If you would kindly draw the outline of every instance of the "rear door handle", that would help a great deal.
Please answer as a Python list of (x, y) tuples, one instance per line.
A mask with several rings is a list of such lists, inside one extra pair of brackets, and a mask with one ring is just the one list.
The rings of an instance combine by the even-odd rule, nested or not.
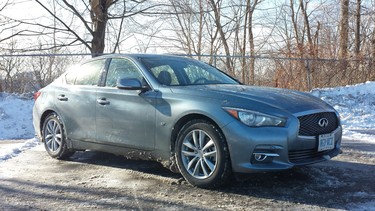
[(105, 99), (107, 98), (98, 98), (97, 101), (98, 104), (103, 105), (108, 105), (111, 103)]
[(68, 98), (63, 94), (60, 95), (56, 98), (60, 101), (68, 101)]

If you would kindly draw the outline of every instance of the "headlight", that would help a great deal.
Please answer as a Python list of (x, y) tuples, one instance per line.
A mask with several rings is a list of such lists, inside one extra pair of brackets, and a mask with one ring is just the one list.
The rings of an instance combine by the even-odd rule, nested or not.
[(240, 121), (246, 125), (253, 127), (270, 126), (277, 127), (281, 127), (285, 126), (286, 122), (286, 119), (278, 117), (268, 115), (253, 111), (231, 108), (224, 108), (227, 112)]

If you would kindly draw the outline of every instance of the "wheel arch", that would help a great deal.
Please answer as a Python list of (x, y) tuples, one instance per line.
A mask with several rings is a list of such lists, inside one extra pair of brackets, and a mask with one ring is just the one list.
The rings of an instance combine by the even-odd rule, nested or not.
[[(61, 122), (62, 120), (63, 125), (65, 125), (63, 120), (61, 119), (60, 115), (56, 111), (52, 109), (47, 109), (49, 110), (44, 111), (42, 115), (41, 116), (39, 126), (40, 133), (42, 137), (43, 137), (43, 126), (46, 119), (49, 115), (53, 113), (57, 114), (60, 118)], [(66, 136), (66, 130), (64, 127), (65, 134)], [(41, 139), (43, 143), (43, 138), (42, 139), (41, 137)]]
[(218, 131), (222, 134), (225, 141), (226, 141), (226, 139), (225, 135), (217, 123), (211, 118), (205, 115), (196, 113), (190, 113), (192, 114), (188, 114), (180, 118), (174, 125), (172, 131), (170, 140), (171, 154), (173, 155), (175, 152), (175, 146), (177, 139), (178, 135), (180, 131), (188, 122), (192, 120), (201, 119), (209, 122), (215, 126)]
[[(173, 129), (171, 140), (171, 155), (175, 163), (175, 167), (190, 184), (203, 188), (214, 188), (226, 183), (232, 174), (231, 162), (231, 157), (226, 137), (223, 131), (215, 121), (207, 116), (199, 114), (189, 114), (179, 119)], [(215, 156), (215, 167), (208, 175), (205, 170), (205, 177), (203, 178), (197, 177), (189, 172), (188, 168), (184, 163), (185, 158), (182, 157), (183, 152), (181, 150), (185, 139), (178, 137), (181, 130), (184, 138), (192, 130), (201, 129), (207, 134), (207, 132), (213, 135), (215, 144), (215, 148), (214, 152), (219, 154), (219, 158)], [(200, 154), (204, 153), (201, 148), (197, 148)], [(196, 127), (195, 124), (201, 124), (202, 127)], [(197, 157), (197, 151), (193, 150), (196, 154)], [(189, 162), (189, 165), (193, 162)], [(201, 163), (202, 168), (204, 168)]]

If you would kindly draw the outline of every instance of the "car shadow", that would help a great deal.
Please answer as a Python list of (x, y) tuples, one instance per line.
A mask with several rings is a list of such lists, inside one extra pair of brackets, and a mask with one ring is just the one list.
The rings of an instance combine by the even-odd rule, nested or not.
[(78, 151), (72, 156), (69, 161), (73, 162), (77, 162), (96, 165), (102, 165), (107, 166), (124, 169), (127, 169), (144, 173), (152, 174), (164, 177), (168, 177), (178, 179), (183, 177), (179, 174), (173, 173), (168, 169), (163, 167), (161, 163), (155, 161), (147, 160), (143, 160), (131, 158), (127, 158), (124, 156), (116, 155), (109, 153), (93, 151), (86, 151), (82, 152)]

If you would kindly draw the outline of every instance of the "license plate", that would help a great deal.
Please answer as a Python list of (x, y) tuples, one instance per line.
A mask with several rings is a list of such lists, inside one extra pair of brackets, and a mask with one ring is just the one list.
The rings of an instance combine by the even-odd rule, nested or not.
[(319, 153), (321, 151), (329, 150), (334, 148), (334, 134), (322, 134), (324, 135), (319, 135), (319, 144), (318, 149)]

